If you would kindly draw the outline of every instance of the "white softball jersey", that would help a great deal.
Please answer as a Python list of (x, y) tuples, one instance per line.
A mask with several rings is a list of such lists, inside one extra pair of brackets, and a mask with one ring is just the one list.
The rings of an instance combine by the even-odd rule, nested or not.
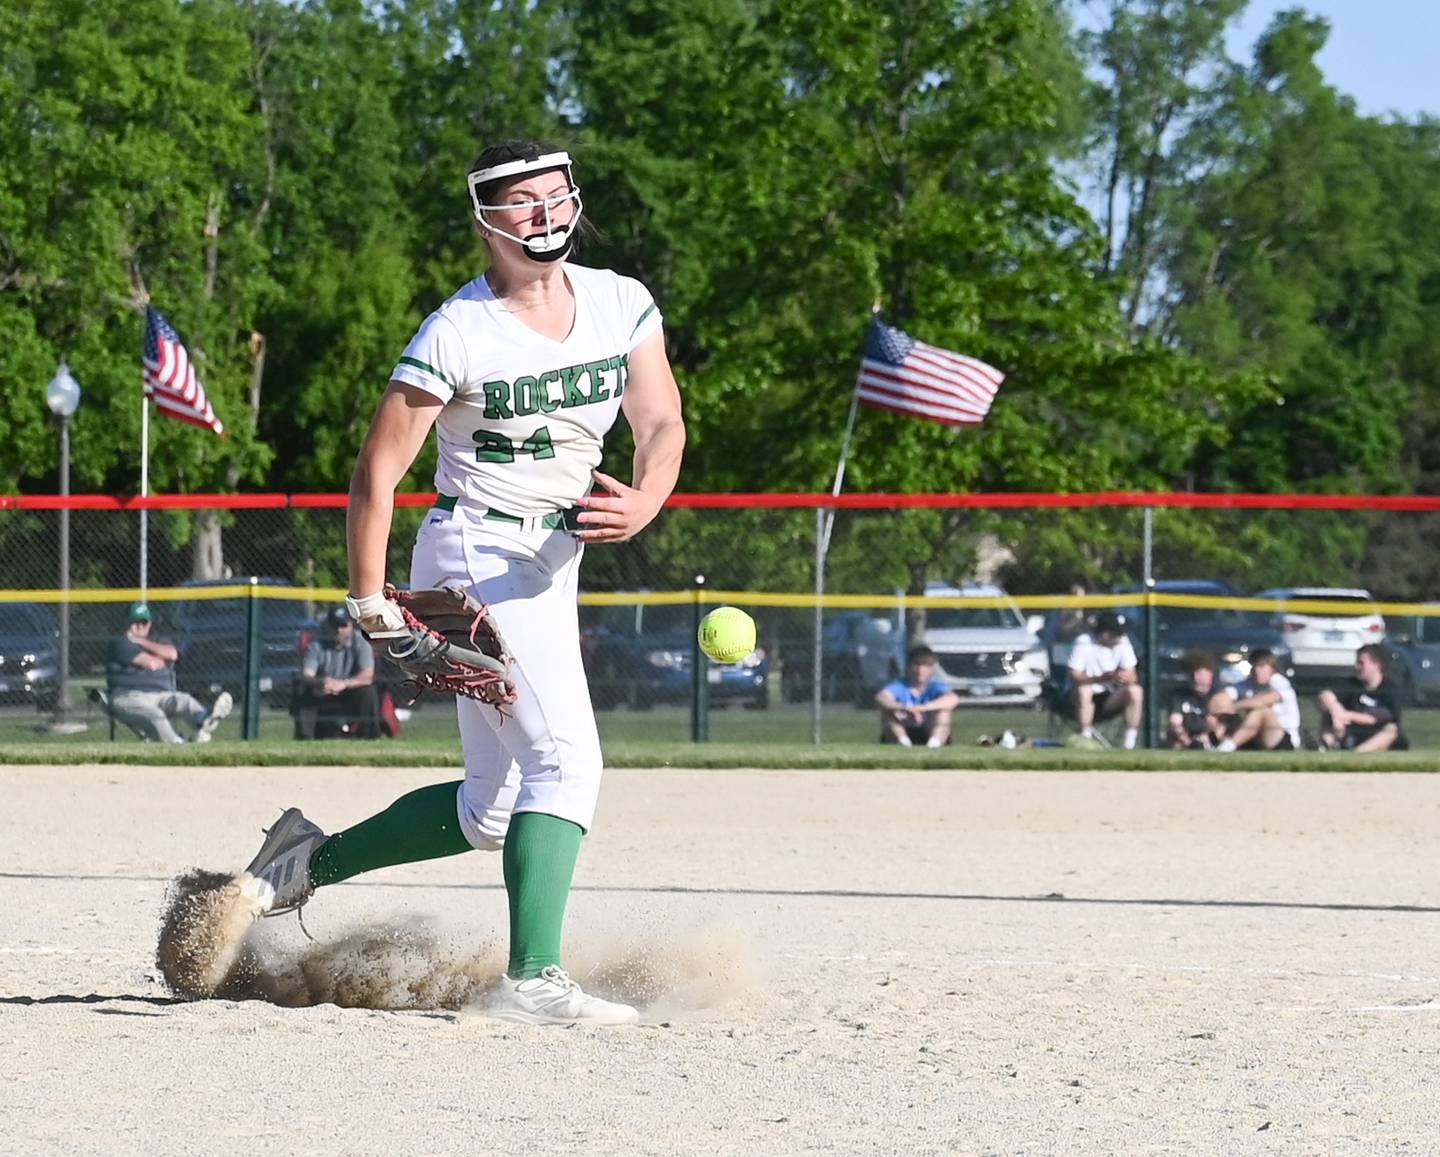
[(649, 291), (637, 280), (604, 270), (565, 264), (565, 272), (575, 297), (575, 321), (564, 341), (555, 341), (530, 329), (499, 302), (483, 276), (470, 281), (425, 320), (392, 373), (392, 379), (417, 387), (445, 401), (436, 424), (439, 454), (435, 483), (440, 493), (521, 517), (553, 513), (570, 507), (591, 489), (591, 471), (601, 463), (603, 437), (616, 421), (626, 384), (629, 354), (663, 324)]
[(1251, 676), (1224, 689), (1234, 701), (1266, 692), (1275, 692), (1281, 697), (1271, 708), (1276, 720), (1289, 736), (1296, 750), (1301, 747), (1301, 714), (1296, 693), (1289, 679), (1279, 672), (1273, 672), (1268, 682), (1262, 686)]
[(1104, 646), (1087, 633), (1076, 638), (1068, 663), (1069, 668), (1092, 678), (1110, 674), (1120, 669), (1134, 669), (1137, 665), (1137, 658), (1130, 639), (1122, 634), (1114, 646)]
[(456, 703), (466, 773), (457, 794), (457, 816), (468, 841), (479, 850), (501, 849), (512, 814), (529, 810), (560, 817), (590, 830), (604, 765), (579, 644), (578, 577), (584, 543), (546, 516), (568, 509), (591, 490), (591, 471), (601, 463), (603, 438), (616, 420), (625, 393), (629, 353), (661, 327), (661, 317), (648, 290), (633, 278), (568, 264), (564, 268), (575, 299), (575, 324), (562, 342), (538, 334), (501, 306), (483, 277), (471, 281), (424, 321), (391, 376), (445, 401), (436, 423), (439, 453), (435, 487), (452, 500), (429, 510), (416, 538), (409, 577), (413, 588), (458, 581), (493, 612), (511, 652), (518, 701), (504, 712), (461, 696)]

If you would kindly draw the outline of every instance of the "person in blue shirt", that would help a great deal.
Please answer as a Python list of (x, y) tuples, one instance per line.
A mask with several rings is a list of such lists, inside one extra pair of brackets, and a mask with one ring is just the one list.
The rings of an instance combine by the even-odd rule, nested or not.
[(954, 711), (960, 701), (939, 671), (937, 656), (929, 647), (918, 645), (908, 651), (906, 677), (889, 683), (874, 696), (881, 709), (882, 727), (881, 742), (907, 746), (920, 745), (937, 748), (949, 742)]

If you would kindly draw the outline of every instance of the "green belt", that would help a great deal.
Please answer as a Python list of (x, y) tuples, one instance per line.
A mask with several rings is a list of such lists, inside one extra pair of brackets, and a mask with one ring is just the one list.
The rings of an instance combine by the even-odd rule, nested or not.
[[(562, 528), (572, 530), (584, 529), (574, 518), (583, 509), (579, 507), (571, 507), (566, 510), (541, 516), (539, 524), (542, 529), (552, 530)], [(527, 521), (524, 517), (514, 515), (494, 509), (487, 509), (481, 518), (513, 524), (522, 525)], [(440, 494), (434, 504), (435, 508), (447, 511), (454, 511), (458, 501), (457, 497)]]

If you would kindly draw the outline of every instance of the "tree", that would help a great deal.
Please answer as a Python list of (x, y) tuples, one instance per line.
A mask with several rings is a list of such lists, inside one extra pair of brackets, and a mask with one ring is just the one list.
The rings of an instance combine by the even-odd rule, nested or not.
[[(250, 340), (256, 309), (269, 290), (252, 210), (264, 189), (265, 173), (247, 102), (248, 46), (239, 10), (221, 0), (78, 3), (74, 0), (48, 0), (21, 9), (8, 29), (3, 81), (10, 95), (0, 121), (5, 159), (0, 168), (0, 285), (5, 299), (0, 309), (19, 340), (8, 369), (33, 382), (43, 366), (67, 356), (87, 391), (75, 424), (75, 471), (81, 484), (121, 491), (135, 489), (140, 417), (139, 371), (144, 301), (148, 291), (184, 334), (206, 388), (231, 431), (228, 441), (169, 421), (154, 426), (152, 472), (156, 488), (210, 489), (230, 479), (260, 480), (271, 458), (244, 406), (252, 372)], [(19, 407), (0, 462), (21, 484), (42, 476), (52, 460), (42, 415), (27, 400)]]
[[(691, 487), (732, 489), (828, 486), (871, 302), (879, 296), (889, 319), (933, 344), (975, 354), (1008, 370), (1009, 380), (984, 428), (957, 432), (921, 421), (866, 412), (851, 460), (851, 485), (861, 489), (1073, 489), (1160, 484), (1183, 470), (1195, 445), (1222, 439), (1229, 387), (1184, 353), (1131, 339), (1102, 277), (1103, 249), (1091, 221), (1055, 172), (1055, 160), (1077, 148), (1076, 127), (1064, 112), (1079, 105), (1080, 63), (1058, 6), (1040, 2), (728, 3), (696, 11), (664, 0), (577, 10), (578, 51), (572, 63), (588, 140), (610, 164), (598, 205), (639, 236), (620, 236), (606, 255), (656, 281), (695, 432), (684, 475)], [(916, 588), (938, 566), (949, 579), (969, 570), (979, 533), (997, 527), (1013, 542), (1016, 524), (954, 511), (906, 513), (884, 525), (896, 571), (866, 579)], [(875, 556), (836, 541), (835, 563)]]

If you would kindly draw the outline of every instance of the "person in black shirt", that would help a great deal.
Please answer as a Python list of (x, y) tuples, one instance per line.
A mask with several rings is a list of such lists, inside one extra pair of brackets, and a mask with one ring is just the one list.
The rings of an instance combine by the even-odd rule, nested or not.
[(143, 738), (169, 743), (184, 743), (173, 722), (183, 719), (195, 727), (195, 742), (208, 742), (221, 721), (229, 715), (234, 704), (231, 694), (222, 691), (209, 710), (190, 694), (176, 690), (174, 664), (179, 656), (175, 645), (151, 637), (152, 617), (147, 603), (137, 601), (130, 606), (126, 633), (112, 638), (107, 646), (106, 661), (108, 711)]
[(1398, 689), (1384, 677), (1384, 652), (1378, 644), (1367, 644), (1358, 650), (1355, 661), (1355, 679), (1337, 693), (1328, 689), (1321, 692), (1317, 700), (1322, 716), (1322, 730), (1320, 741), (1322, 748), (1370, 752), (1408, 749), (1408, 742), (1401, 727), (1401, 704)]
[(1209, 708), (1215, 691), (1215, 677), (1218, 664), (1214, 657), (1204, 653), (1192, 652), (1184, 657), (1183, 665), (1190, 677), (1190, 684), (1173, 692), (1170, 699), (1165, 737), (1165, 746), (1178, 749), (1212, 749), (1223, 736), (1221, 725)]

